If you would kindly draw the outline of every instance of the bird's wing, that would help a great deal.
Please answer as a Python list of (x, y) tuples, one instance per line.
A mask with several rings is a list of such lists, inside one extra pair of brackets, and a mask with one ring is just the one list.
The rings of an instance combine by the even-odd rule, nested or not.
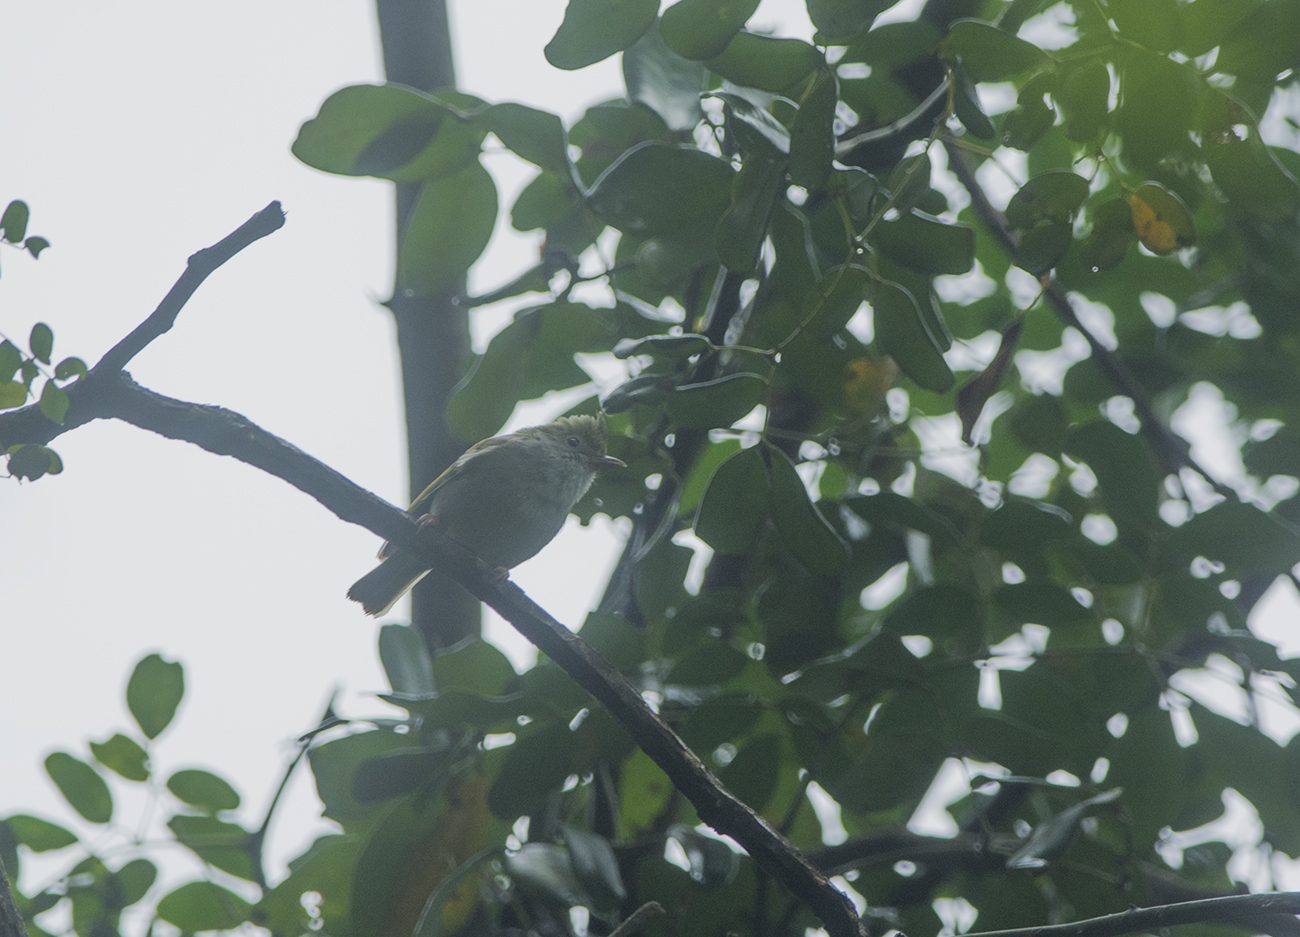
[(496, 448), (508, 440), (510, 436), (496, 436), (480, 441), (470, 448), (421, 492), (414, 500), (408, 509), (411, 514), (418, 515), (431, 500), (435, 492), (465, 470), (465, 466), (471, 461)]

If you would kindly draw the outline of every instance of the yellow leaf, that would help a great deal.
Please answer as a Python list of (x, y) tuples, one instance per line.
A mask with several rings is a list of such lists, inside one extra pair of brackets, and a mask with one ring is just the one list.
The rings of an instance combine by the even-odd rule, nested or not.
[(886, 356), (879, 359), (859, 358), (850, 361), (847, 366), (844, 387), (845, 400), (849, 411), (854, 415), (871, 416), (875, 414), (886, 393), (893, 385), (899, 370), (892, 358)]
[(1163, 255), (1194, 244), (1196, 240), (1195, 226), (1191, 216), (1183, 202), (1173, 193), (1155, 183), (1145, 183), (1133, 195), (1130, 201), (1134, 228), (1142, 244), (1153, 253)]

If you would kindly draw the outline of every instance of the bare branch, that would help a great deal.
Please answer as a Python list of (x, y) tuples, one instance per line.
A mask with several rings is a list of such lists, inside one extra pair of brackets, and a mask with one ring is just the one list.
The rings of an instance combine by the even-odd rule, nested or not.
[(1300, 914), (1300, 893), (1271, 893), (1222, 897), (1144, 908), (1135, 908), (1109, 915), (1066, 924), (973, 933), (966, 937), (1110, 937), (1157, 930), (1172, 926), (1199, 923), (1216, 923), (1233, 925), (1255, 933), (1291, 933), (1295, 927), (1294, 915)]
[(28, 933), (13, 900), (11, 888), (3, 862), (0, 860), (0, 937), (28, 937)]
[(316, 499), (340, 518), (363, 527), (418, 554), (496, 610), (585, 689), (605, 705), (635, 741), (654, 760), (695, 807), (702, 820), (738, 841), (759, 865), (808, 905), (834, 937), (861, 937), (865, 932), (851, 903), (799, 851), (750, 808), (730, 793), (644, 700), (626, 678), (580, 638), (537, 606), (514, 583), (498, 581), (494, 570), (432, 527), (420, 531), (408, 514), (363, 489), (319, 461), (232, 411), (172, 399), (145, 389), (123, 373), (97, 375), (76, 398), (76, 419), (59, 426), (45, 422), (59, 432), (98, 418), (116, 418), (173, 439), (188, 441), (218, 455), (228, 455), (268, 472)]
[(104, 355), (94, 368), (95, 372), (114, 372), (122, 370), (130, 360), (156, 338), (170, 330), (183, 306), (208, 276), (241, 250), (282, 227), (286, 218), (280, 204), (274, 201), (217, 244), (191, 255), (185, 271), (152, 314)]

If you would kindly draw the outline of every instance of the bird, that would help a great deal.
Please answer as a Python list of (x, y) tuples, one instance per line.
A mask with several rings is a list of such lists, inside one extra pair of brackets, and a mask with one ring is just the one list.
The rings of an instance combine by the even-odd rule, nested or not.
[[(421, 526), (436, 525), (441, 532), (469, 550), (504, 578), (510, 569), (539, 553), (558, 534), (573, 506), (587, 493), (600, 469), (626, 466), (621, 460), (607, 454), (607, 429), (603, 413), (561, 417), (550, 423), (482, 440), (471, 447), (416, 498), (408, 510)], [(346, 595), (372, 616), (382, 615), (431, 568), (428, 563), (386, 541), (379, 552), (380, 564), (353, 584)]]

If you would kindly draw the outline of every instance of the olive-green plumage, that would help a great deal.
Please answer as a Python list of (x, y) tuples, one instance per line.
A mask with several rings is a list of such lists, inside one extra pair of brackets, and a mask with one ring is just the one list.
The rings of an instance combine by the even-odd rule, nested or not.
[[(624, 464), (606, 453), (606, 429), (603, 414), (596, 416), (563, 417), (551, 423), (484, 440), (471, 447), (416, 498), (409, 511), (426, 523), (436, 523), (440, 531), (478, 555), (487, 564), (505, 571), (536, 555), (561, 529), (571, 509), (588, 490), (600, 468)], [(430, 569), (425, 563), (386, 543), (380, 551), (381, 564), (351, 586), (347, 597), (362, 604), (367, 614), (382, 615)]]

